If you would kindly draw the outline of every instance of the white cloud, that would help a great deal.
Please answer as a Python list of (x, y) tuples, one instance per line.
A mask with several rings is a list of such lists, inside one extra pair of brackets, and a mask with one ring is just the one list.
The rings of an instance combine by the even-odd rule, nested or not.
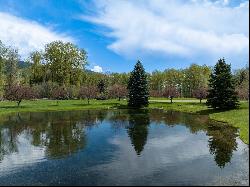
[(7, 175), (11, 172), (13, 172), (13, 169), (17, 170), (17, 168), (25, 166), (27, 167), (27, 166), (35, 164), (35, 163), (45, 161), (45, 148), (43, 147), (37, 147), (33, 145), (30, 144), (30, 142), (29, 138), (32, 139), (32, 137), (24, 131), (23, 133), (18, 136), (17, 137), (17, 147), (18, 151), (9, 155), (4, 156), (3, 160), (1, 160), (0, 165), (0, 175), (2, 176)]
[(227, 58), (241, 56), (247, 57), (249, 55), (248, 51), (249, 47), (249, 5), (248, 1), (233, 7), (229, 6), (230, 0), (222, 0), (213, 2), (206, 0), (194, 0), (190, 1), (174, 0), (136, 0), (138, 1), (107, 0), (103, 1), (99, 0), (96, 3), (96, 14), (91, 16), (83, 15), (82, 19), (108, 28), (110, 30), (105, 32), (105, 35), (115, 40), (107, 47), (117, 53), (127, 56), (137, 56), (146, 53), (159, 53), (167, 55), (171, 55), (192, 58), (202, 56), (200, 55), (211, 57), (223, 56)]
[(46, 28), (46, 27), (36, 22), (27, 20), (8, 14), (9, 13), (0, 12), (0, 23), (1, 27), (0, 32), (0, 39), (4, 44), (13, 46), (18, 48), (20, 54), (22, 58), (26, 58), (29, 54), (31, 51), (44, 49), (44, 45), (50, 42), (57, 40), (68, 41), (72, 42), (75, 40), (74, 39), (64, 34), (58, 33), (54, 31), (50, 28)]
[(103, 71), (102, 67), (101, 67), (97, 65), (98, 66), (94, 66), (91, 70), (91, 71), (98, 72), (98, 73), (103, 72)]

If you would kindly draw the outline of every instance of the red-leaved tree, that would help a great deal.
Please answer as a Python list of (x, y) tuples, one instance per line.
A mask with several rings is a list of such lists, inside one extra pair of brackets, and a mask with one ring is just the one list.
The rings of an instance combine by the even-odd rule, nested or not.
[(127, 88), (125, 86), (117, 84), (113, 84), (115, 85), (110, 86), (108, 89), (109, 96), (112, 98), (118, 98), (119, 102), (121, 98), (126, 97), (128, 92), (127, 93)]
[(172, 104), (172, 102), (173, 98), (178, 97), (180, 94), (176, 87), (172, 86), (168, 86), (170, 87), (166, 87), (163, 91), (162, 95), (165, 97), (171, 98), (170, 99)]
[(194, 97), (200, 100), (200, 104), (203, 98), (204, 99), (205, 99), (208, 93), (206, 88), (204, 87), (200, 87), (202, 88), (195, 89), (192, 94), (193, 96)]
[(163, 95), (162, 96), (162, 91), (154, 90), (150, 90), (150, 97), (162, 97)]
[(26, 86), (19, 85), (15, 84), (16, 85), (11, 85), (6, 87), (4, 95), (4, 99), (6, 99), (10, 101), (16, 101), (19, 108), (21, 101), (24, 100), (32, 99), (36, 98), (37, 94), (33, 88)]
[(98, 90), (96, 86), (92, 86), (88, 85), (90, 86), (85, 86), (81, 87), (79, 91), (79, 95), (78, 95), (80, 99), (82, 99), (86, 98), (88, 100), (88, 104), (89, 104), (89, 100), (92, 99), (96, 98), (98, 94)]

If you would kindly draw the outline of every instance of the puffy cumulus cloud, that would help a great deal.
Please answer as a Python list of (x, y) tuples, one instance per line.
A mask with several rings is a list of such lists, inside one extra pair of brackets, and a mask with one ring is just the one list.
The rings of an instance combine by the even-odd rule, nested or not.
[(249, 3), (246, 1), (234, 6), (230, 5), (230, 0), (224, 0), (213, 1), (205, 0), (192, 0), (188, 1), (180, 0), (139, 0), (135, 1), (131, 0), (126, 1), (120, 0), (107, 0), (103, 1), (99, 0), (95, 3), (96, 7), (93, 15), (82, 15), (80, 18), (108, 29), (103, 31), (105, 35), (114, 39), (108, 48), (119, 54), (127, 56), (137, 56), (138, 52), (150, 54), (160, 53), (169, 56), (177, 56), (191, 59), (199, 56), (214, 57), (223, 56), (227, 58), (242, 56), (246, 57), (250, 54), (248, 53), (249, 43)]
[(97, 65), (98, 66), (94, 66), (91, 70), (92, 71), (100, 73), (104, 71), (103, 70), (102, 67), (101, 67)]
[(73, 38), (68, 36), (64, 34), (58, 33), (54, 31), (50, 28), (48, 28), (36, 22), (23, 19), (4, 12), (0, 12), (0, 23), (1, 27), (0, 32), (0, 39), (4, 44), (13, 46), (18, 48), (20, 54), (22, 58), (26, 58), (28, 56), (31, 51), (44, 49), (44, 45), (50, 42), (57, 40), (68, 41), (73, 42), (74, 40)]

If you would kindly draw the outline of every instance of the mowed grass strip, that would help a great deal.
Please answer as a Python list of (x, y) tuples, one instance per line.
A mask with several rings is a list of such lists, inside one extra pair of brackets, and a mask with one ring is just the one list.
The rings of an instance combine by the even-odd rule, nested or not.
[(90, 100), (90, 104), (88, 104), (87, 100), (58, 100), (60, 101), (54, 100), (39, 100), (29, 101), (31, 100), (26, 101), (22, 101), (20, 107), (17, 107), (17, 106), (16, 102), (4, 101), (0, 102), (0, 115), (3, 114), (8, 114), (14, 112), (29, 112), (50, 111), (62, 111), (73, 110), (94, 109), (105, 109), (116, 108), (121, 107), (127, 103), (126, 101), (119, 101), (115, 99), (111, 99), (113, 100)]

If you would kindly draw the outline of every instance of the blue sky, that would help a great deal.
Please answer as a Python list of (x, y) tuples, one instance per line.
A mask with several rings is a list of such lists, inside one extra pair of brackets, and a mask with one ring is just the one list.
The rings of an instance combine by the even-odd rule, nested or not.
[(24, 0), (0, 0), (0, 38), (6, 45), (14, 45), (18, 48), (22, 58), (25, 59), (31, 51), (43, 49), (44, 44), (56, 40), (70, 41), (85, 49), (88, 53), (89, 64), (88, 69), (92, 69), (96, 71), (125, 72), (131, 71), (136, 61), (141, 60), (148, 72), (170, 68), (184, 68), (188, 66), (192, 63), (214, 65), (219, 58), (224, 57), (228, 63), (231, 63), (233, 69), (244, 67), (248, 64), (249, 54), (249, 2), (245, 0), (216, 0), (212, 1), (206, 0), (126, 0)]

